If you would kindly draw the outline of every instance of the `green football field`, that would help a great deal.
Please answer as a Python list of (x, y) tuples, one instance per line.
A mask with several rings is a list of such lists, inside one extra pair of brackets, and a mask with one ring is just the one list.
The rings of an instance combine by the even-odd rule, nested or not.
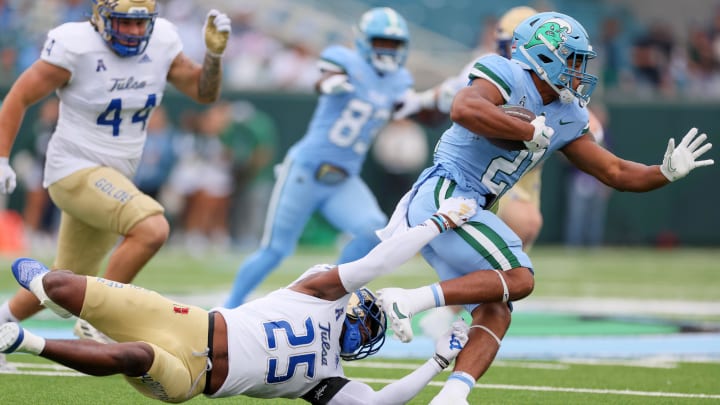
[[(642, 404), (720, 403), (720, 249), (680, 249), (670, 250), (609, 248), (597, 250), (566, 250), (562, 248), (537, 247), (532, 254), (537, 280), (535, 293), (516, 304), (513, 322), (498, 359), (471, 394), (470, 404), (557, 404), (561, 403)], [(152, 403), (133, 390), (118, 376), (98, 378), (84, 376), (30, 355), (10, 355), (9, 360), (18, 366), (19, 372), (0, 374), (0, 404), (133, 404)], [(200, 259), (191, 257), (179, 250), (166, 248), (146, 268), (136, 280), (136, 284), (208, 307), (221, 305), (244, 254), (211, 253)], [(378, 388), (405, 375), (429, 356), (427, 345), (409, 346), (410, 355), (396, 352), (403, 345), (390, 339), (386, 347), (373, 359), (344, 364), (347, 375), (370, 383)], [(310, 265), (334, 260), (334, 251), (305, 248), (288, 260), (263, 283), (258, 293), (286, 285)], [(434, 272), (417, 257), (393, 274), (374, 281), (370, 287), (396, 286), (415, 287), (435, 281)], [(69, 332), (72, 322), (43, 313), (23, 324), (31, 330)], [(10, 257), (0, 258), (0, 298), (5, 299), (15, 290), (16, 284), (9, 271)], [(448, 373), (443, 373), (410, 404), (426, 404), (440, 388)], [(269, 402), (237, 397), (211, 402), (248, 404)], [(609, 356), (601, 351), (617, 338), (619, 356)], [(419, 316), (415, 323), (418, 342), (424, 339), (417, 323)], [(202, 403), (210, 400), (200, 397), (191, 402)], [(287, 400), (275, 400), (268, 403), (291, 403)]]

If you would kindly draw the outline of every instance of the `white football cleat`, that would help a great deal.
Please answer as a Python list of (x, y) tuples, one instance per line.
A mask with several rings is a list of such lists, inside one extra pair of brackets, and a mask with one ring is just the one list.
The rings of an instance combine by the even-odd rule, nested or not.
[(21, 348), (24, 338), (23, 328), (18, 325), (20, 324), (13, 322), (9, 322), (0, 326), (0, 352), (5, 353), (12, 353), (19, 350)]
[(103, 344), (116, 343), (115, 341), (94, 327), (88, 322), (82, 319), (78, 318), (73, 330), (73, 334), (79, 338), (84, 339), (90, 339)]
[(402, 288), (385, 288), (377, 291), (378, 302), (390, 320), (390, 326), (397, 338), (404, 343), (410, 342), (414, 337), (411, 320), (413, 314), (404, 308), (403, 303), (405, 299)]
[(17, 352), (34, 354), (36, 355), (42, 352), (46, 340), (27, 331), (15, 322), (8, 322), (0, 326), (0, 353), (13, 353)]

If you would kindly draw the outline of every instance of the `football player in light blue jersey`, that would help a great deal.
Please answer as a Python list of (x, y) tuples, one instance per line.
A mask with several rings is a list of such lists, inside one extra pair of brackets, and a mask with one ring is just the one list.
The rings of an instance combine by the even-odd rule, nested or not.
[[(423, 172), (411, 190), (400, 202), (387, 227), (378, 233), (384, 238), (405, 226), (412, 226), (435, 210), (446, 197), (459, 196), (475, 199), (481, 209), (463, 226), (430, 242), (422, 251), (423, 257), (436, 271), (443, 283), (410, 290), (391, 288), (378, 291), (378, 296), (396, 334), (405, 342), (413, 338), (410, 317), (418, 312), (438, 306), (464, 304), (472, 315), (473, 331), (467, 344), (458, 357), (454, 371), (431, 404), (463, 404), (476, 381), (489, 367), (509, 326), (511, 318), (511, 302), (526, 297), (534, 288), (533, 266), (517, 235), (488, 208), (526, 172), (557, 151), (561, 151), (571, 163), (609, 186), (624, 191), (645, 192), (664, 186), (687, 175), (692, 169), (713, 164), (713, 159), (698, 160), (712, 145), (693, 127), (676, 147), (674, 139), (670, 139), (662, 163), (651, 166), (622, 159), (597, 144), (588, 128), (588, 113), (586, 107), (598, 79), (586, 72), (587, 63), (595, 56), (585, 29), (573, 18), (555, 11), (534, 15), (522, 21), (514, 31), (512, 60), (494, 55), (479, 58), (470, 72), (470, 84), (457, 93), (451, 107), (452, 126), (444, 133), (436, 147), (433, 165)], [(511, 118), (498, 107), (505, 104), (524, 106), (537, 116), (530, 122)]]
[(390, 120), (393, 111), (413, 84), (413, 79), (404, 66), (407, 56), (409, 37), (407, 25), (403, 17), (389, 7), (371, 9), (362, 16), (355, 33), (356, 37), (354, 50), (341, 46), (330, 46), (322, 52), (319, 66), (323, 75), (316, 85), (320, 96), (317, 107), (304, 137), (291, 147), (277, 173), (277, 179), (269, 205), (265, 228), (260, 248), (245, 261), (239, 269), (226, 306), (232, 308), (244, 302), (247, 297), (283, 259), (293, 252), (307, 222), (315, 211), (319, 212), (336, 228), (352, 235), (353, 239), (345, 246), (338, 262), (348, 262), (362, 257), (380, 241), (373, 231), (385, 225), (387, 219), (370, 190), (360, 176), (362, 165), (376, 135)]

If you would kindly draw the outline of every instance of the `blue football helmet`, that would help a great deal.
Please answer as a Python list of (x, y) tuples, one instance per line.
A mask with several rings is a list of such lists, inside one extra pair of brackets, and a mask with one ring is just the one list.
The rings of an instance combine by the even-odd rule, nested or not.
[[(409, 31), (405, 19), (393, 9), (388, 7), (378, 7), (365, 12), (361, 18), (355, 30), (355, 44), (361, 55), (381, 73), (387, 73), (395, 71), (405, 64), (407, 57), (409, 41)], [(385, 39), (397, 41), (399, 45), (395, 48), (373, 47), (373, 39)]]
[[(589, 42), (588, 34), (582, 25), (570, 16), (556, 12), (545, 12), (531, 16), (520, 23), (515, 29), (512, 50), (512, 59), (520, 62), (527, 68), (532, 70), (559, 94), (561, 102), (570, 103), (576, 98), (580, 99), (581, 104), (587, 103), (599, 79), (593, 75), (586, 73), (587, 61), (597, 56)], [(573, 78), (579, 79), (580, 83), (576, 89), (572, 85)]]
[[(157, 15), (156, 0), (93, 0), (93, 10), (91, 18), (91, 22), (103, 39), (114, 52), (123, 57), (139, 55), (144, 52), (149, 42)], [(118, 32), (117, 27), (113, 25), (115, 19), (122, 19), (145, 20), (145, 35), (128, 35)]]
[(340, 358), (347, 361), (362, 359), (376, 353), (384, 344), (387, 326), (385, 314), (376, 302), (376, 298), (370, 290), (364, 287), (356, 290), (352, 293), (347, 304), (343, 331), (340, 338), (341, 346)]

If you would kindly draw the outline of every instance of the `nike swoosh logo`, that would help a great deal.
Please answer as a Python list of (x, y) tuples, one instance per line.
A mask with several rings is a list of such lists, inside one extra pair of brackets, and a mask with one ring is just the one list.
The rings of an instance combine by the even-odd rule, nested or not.
[(393, 303), (393, 312), (397, 315), (398, 319), (406, 319), (407, 317), (406, 315), (399, 311), (397, 303)]
[(559, 122), (560, 125), (565, 125), (573, 123), (575, 121), (563, 121), (562, 118)]

